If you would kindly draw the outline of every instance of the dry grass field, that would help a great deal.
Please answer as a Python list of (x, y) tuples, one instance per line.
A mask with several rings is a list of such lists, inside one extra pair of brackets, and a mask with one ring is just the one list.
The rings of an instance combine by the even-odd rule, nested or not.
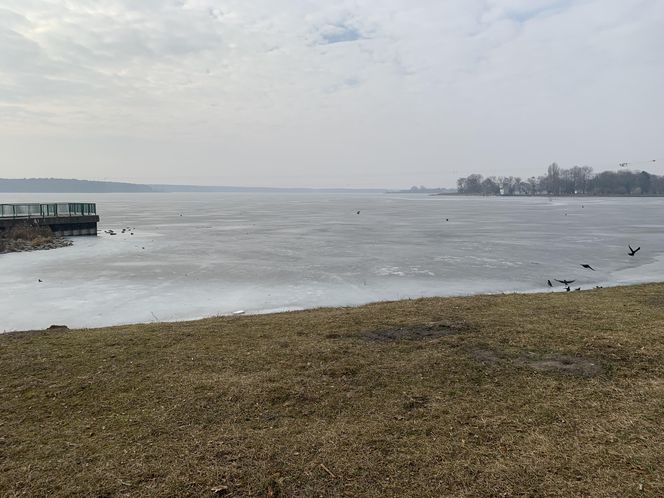
[(360, 497), (423, 496), (664, 496), (664, 285), (656, 284), (580, 292), (425, 299), (260, 316), (226, 317), (183, 323), (136, 325), (94, 330), (56, 330), (0, 335), (0, 496), (260, 496)]

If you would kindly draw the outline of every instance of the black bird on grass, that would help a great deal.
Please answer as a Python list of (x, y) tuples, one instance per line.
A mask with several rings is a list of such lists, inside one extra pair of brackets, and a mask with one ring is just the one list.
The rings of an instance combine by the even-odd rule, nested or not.
[(581, 291), (581, 287), (579, 287), (574, 290), (576, 291)]
[(573, 283), (576, 281), (574, 280), (569, 281), (567, 280), (557, 280), (556, 278), (556, 281), (566, 286), (568, 286)]
[(581, 264), (582, 267), (588, 269), (592, 270), (593, 271), (597, 271), (589, 265), (587, 264)]
[(633, 256), (642, 248), (638, 247), (635, 249), (632, 248), (631, 245), (628, 245), (629, 251), (628, 255), (633, 257)]

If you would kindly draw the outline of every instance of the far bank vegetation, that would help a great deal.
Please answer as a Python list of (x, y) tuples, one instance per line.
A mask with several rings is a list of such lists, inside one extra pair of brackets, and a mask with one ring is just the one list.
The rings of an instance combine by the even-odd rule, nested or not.
[(486, 178), (479, 174), (473, 174), (457, 180), (457, 192), (463, 194), (504, 195), (655, 195), (664, 195), (664, 176), (660, 176), (643, 171), (605, 171), (598, 173), (594, 173), (592, 168), (587, 166), (576, 166), (569, 169), (560, 168), (558, 164), (553, 163), (547, 167), (546, 175), (524, 179), (519, 177), (507, 176), (491, 176)]

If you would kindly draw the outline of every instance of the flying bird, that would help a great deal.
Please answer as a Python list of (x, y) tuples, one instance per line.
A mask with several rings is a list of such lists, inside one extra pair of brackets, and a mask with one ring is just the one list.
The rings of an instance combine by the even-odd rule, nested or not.
[(547, 283), (549, 287), (553, 287), (553, 285), (551, 281), (552, 280), (547, 280)]
[(630, 251), (628, 254), (628, 255), (633, 257), (636, 253), (637, 252), (642, 248), (638, 247), (635, 249), (632, 248), (631, 245), (628, 245), (628, 247)]
[(576, 281), (574, 280), (569, 281), (567, 280), (557, 280), (556, 278), (556, 281), (566, 286), (568, 286), (573, 283)]
[(362, 212), (358, 210), (356, 213), (358, 215)]
[(597, 271), (589, 265), (587, 264), (581, 264), (582, 267), (588, 269), (592, 270), (593, 271)]
[(568, 286), (564, 289), (566, 289), (566, 292), (570, 292), (570, 290), (571, 290), (569, 286)]

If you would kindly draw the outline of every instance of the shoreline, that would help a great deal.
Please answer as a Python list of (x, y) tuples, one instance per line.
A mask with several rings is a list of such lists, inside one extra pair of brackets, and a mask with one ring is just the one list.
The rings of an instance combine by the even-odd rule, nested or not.
[[(288, 303), (281, 305), (255, 308), (237, 300), (237, 306), (221, 312), (211, 312), (203, 311), (208, 305), (198, 303), (191, 306), (192, 310), (197, 307), (202, 309), (201, 313), (182, 311), (175, 316), (162, 317), (163, 312), (153, 308), (155, 313), (145, 312), (146, 320), (134, 319), (123, 321), (115, 319), (105, 320), (105, 323), (73, 323), (65, 318), (56, 317), (51, 321), (33, 327), (29, 326), (4, 329), (0, 322), (0, 335), (17, 332), (46, 330), (50, 325), (57, 324), (67, 325), (71, 329), (99, 329), (110, 327), (164, 323), (181, 323), (235, 315), (242, 311), (241, 315), (250, 316), (288, 313), (319, 309), (354, 308), (373, 304), (395, 302), (431, 298), (448, 298), (505, 295), (524, 295), (566, 293), (563, 286), (556, 283), (554, 288), (548, 288), (544, 282), (538, 287), (517, 286), (513, 289), (496, 289), (489, 280), (483, 289), (481, 285), (475, 290), (451, 291), (446, 293), (439, 287), (428, 292), (415, 291), (410, 295), (412, 281), (406, 281), (406, 290), (400, 292), (398, 285), (387, 291), (388, 295), (395, 289), (394, 294), (383, 297), (376, 293), (375, 298), (363, 299), (360, 295), (358, 300), (345, 299), (341, 301), (303, 305)], [(664, 282), (664, 254), (659, 254), (638, 266), (615, 269), (603, 279), (584, 283), (579, 282), (582, 286), (582, 292), (593, 291), (597, 285), (603, 288), (626, 287)], [(209, 289), (204, 285), (196, 289), (202, 296), (214, 292), (214, 288)], [(6, 256), (13, 254), (20, 258), (20, 252), (2, 254)], [(354, 290), (357, 285), (350, 285), (347, 290)], [(459, 283), (449, 283), (453, 288)], [(579, 294), (576, 290), (569, 294)], [(28, 251), (42, 253), (46, 251)], [(51, 285), (47, 282), (39, 285)]]
[(218, 319), (246, 317), (264, 317), (279, 316), (325, 310), (354, 310), (369, 306), (397, 304), (430, 299), (439, 300), (485, 298), (505, 296), (540, 296), (558, 294), (568, 295), (572, 298), (581, 294), (600, 291), (604, 289), (627, 288), (664, 284), (664, 280), (656, 280), (631, 283), (623, 283), (607, 284), (578, 291), (566, 292), (563, 287), (551, 289), (544, 287), (536, 289), (519, 291), (489, 292), (443, 295), (422, 295), (418, 296), (338, 305), (325, 305), (310, 307), (289, 307), (260, 310), (237, 310), (232, 312), (174, 319), (116, 323), (107, 325), (84, 327), (70, 326), (64, 323), (53, 323), (42, 328), (0, 331), (0, 335), (42, 332), (47, 332), (52, 329), (58, 329), (62, 328), (70, 331), (85, 330), (91, 331), (122, 327), (145, 327), (158, 325), (171, 326), (190, 324)]

